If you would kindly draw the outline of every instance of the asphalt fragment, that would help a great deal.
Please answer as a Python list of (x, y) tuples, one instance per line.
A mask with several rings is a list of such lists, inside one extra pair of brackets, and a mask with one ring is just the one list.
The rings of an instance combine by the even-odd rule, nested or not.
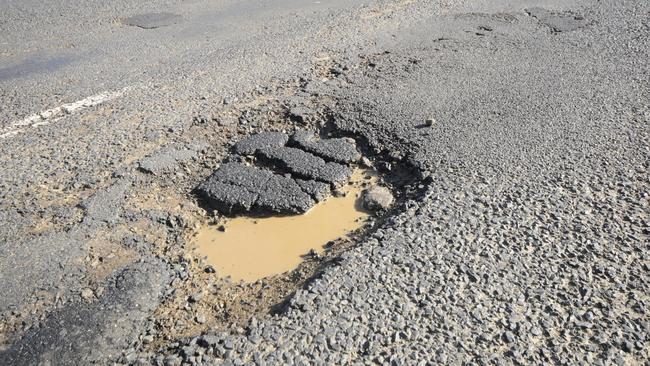
[(291, 143), (295, 146), (301, 149), (317, 156), (327, 161), (345, 164), (355, 163), (361, 159), (361, 155), (355, 146), (353, 141), (349, 141), (349, 139), (343, 138), (317, 139), (313, 134), (303, 130), (298, 130), (291, 136)]
[(308, 194), (317, 202), (321, 201), (328, 197), (331, 193), (330, 185), (325, 183), (312, 180), (295, 179), (296, 183), (300, 186), (303, 191)]
[(189, 149), (171, 148), (169, 149), (164, 149), (143, 159), (138, 162), (139, 169), (144, 172), (156, 175), (172, 172), (179, 164), (187, 161), (196, 158), (197, 152)]
[[(197, 187), (196, 192), (208, 207), (227, 215), (244, 214), (292, 214), (303, 213), (310, 209), (314, 204), (323, 200), (331, 193), (331, 187), (339, 187), (348, 181), (352, 173), (349, 163), (359, 160), (361, 155), (356, 149), (354, 142), (349, 139), (331, 139), (316, 141), (313, 136), (305, 132), (298, 132), (300, 137), (294, 137), (304, 146), (334, 160), (346, 162), (343, 164), (335, 163), (298, 148), (284, 146), (289, 142), (289, 136), (283, 132), (266, 132), (250, 135), (233, 145), (233, 153), (224, 159), (227, 163), (222, 164), (216, 171)], [(253, 164), (248, 163), (246, 156), (255, 156)]]
[(266, 131), (245, 138), (234, 145), (233, 150), (236, 153), (242, 155), (253, 155), (258, 150), (264, 148), (285, 146), (290, 138), (285, 133)]
[(307, 212), (315, 203), (309, 194), (303, 191), (296, 181), (288, 177), (277, 175), (273, 175), (264, 185), (254, 205), (256, 212), (268, 212), (284, 214), (299, 213)]
[(276, 170), (284, 171), (299, 178), (316, 180), (338, 186), (346, 182), (352, 174), (352, 169), (344, 165), (336, 163), (328, 162), (312, 154), (296, 148), (286, 147), (278, 148), (266, 148), (258, 150), (256, 157), (264, 163), (273, 166)]
[(258, 197), (258, 193), (252, 192), (243, 187), (208, 178), (204, 183), (200, 185), (197, 191), (200, 197), (204, 199), (209, 206), (225, 214), (235, 214), (249, 211)]

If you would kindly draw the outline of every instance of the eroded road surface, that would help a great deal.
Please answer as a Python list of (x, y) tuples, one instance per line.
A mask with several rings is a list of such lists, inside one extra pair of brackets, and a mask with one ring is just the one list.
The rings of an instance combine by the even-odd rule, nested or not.
[[(650, 265), (647, 254), (650, 237), (650, 4), (646, 1), (328, 1), (177, 0), (49, 2), (8, 0), (0, 6), (0, 365), (151, 364), (155, 365), (270, 364), (645, 364), (650, 357)], [(365, 187), (355, 203), (372, 208), (353, 231), (305, 253), (296, 268), (256, 280), (238, 282), (196, 247), (196, 237), (207, 228), (229, 234), (228, 221), (267, 219), (269, 214), (309, 215), (311, 207), (345, 195), (350, 176), (357, 168), (372, 171), (382, 177), (376, 191)], [(222, 180), (229, 166), (241, 177), (265, 177), (262, 181)], [(262, 139), (265, 146), (246, 152), (259, 132), (282, 140)], [(285, 235), (308, 230), (296, 224)]]

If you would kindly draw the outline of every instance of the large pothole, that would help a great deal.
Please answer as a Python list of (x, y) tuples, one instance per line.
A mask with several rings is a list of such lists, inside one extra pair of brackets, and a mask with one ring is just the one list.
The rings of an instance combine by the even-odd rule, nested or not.
[[(193, 192), (198, 204), (205, 210), (207, 219), (200, 226), (187, 229), (184, 239), (187, 253), (182, 261), (189, 278), (175, 281), (172, 294), (156, 312), (155, 341), (149, 345), (154, 349), (168, 340), (197, 335), (210, 330), (225, 330), (236, 333), (242, 332), (252, 319), (261, 319), (283, 311), (285, 305), (295, 291), (305, 286), (329, 266), (336, 265), (341, 254), (358, 243), (418, 192), (419, 174), (411, 164), (375, 153), (363, 138), (347, 134), (339, 135), (330, 127), (314, 135), (299, 130), (291, 135), (275, 132), (249, 136), (234, 145), (230, 154)], [(364, 209), (361, 198), (370, 187), (386, 187), (394, 198), (392, 204), (376, 199), (371, 210)], [(270, 135), (279, 140), (268, 147)], [(344, 176), (324, 173), (342, 171)], [(289, 183), (290, 190), (276, 183)], [(341, 151), (343, 156), (335, 157)]]
[(223, 215), (246, 215), (238, 217), (222, 218), (220, 223), (200, 230), (195, 240), (198, 250), (220, 275), (249, 282), (294, 269), (306, 255), (318, 255), (329, 242), (346, 236), (363, 225), (370, 212), (389, 209), (394, 200), (390, 190), (375, 188), (380, 176), (369, 169), (362, 170), (359, 166), (362, 158), (353, 139), (341, 138), (321, 138), (300, 129), (290, 136), (281, 132), (266, 132), (252, 135), (235, 144), (233, 152), (222, 165), (197, 188), (196, 192), (205, 205)]

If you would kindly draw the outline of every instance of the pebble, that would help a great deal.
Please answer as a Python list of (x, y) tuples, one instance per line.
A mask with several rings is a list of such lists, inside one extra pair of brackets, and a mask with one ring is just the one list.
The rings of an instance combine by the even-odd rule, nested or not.
[(390, 208), (394, 202), (394, 196), (388, 188), (381, 186), (374, 186), (364, 191), (363, 196), (363, 206), (367, 209), (371, 211), (375, 211), (386, 210)]
[(194, 294), (189, 297), (189, 301), (195, 303), (199, 302), (204, 296), (204, 294), (203, 292), (199, 292)]
[(182, 358), (178, 356), (174, 355), (169, 355), (171, 356), (166, 357), (164, 361), (164, 366), (180, 366), (182, 363)]
[(207, 265), (204, 269), (204, 272), (207, 273), (216, 273), (216, 272), (215, 268), (211, 265)]
[(92, 301), (94, 299), (95, 295), (93, 290), (89, 288), (86, 288), (81, 291), (81, 298), (88, 302)]

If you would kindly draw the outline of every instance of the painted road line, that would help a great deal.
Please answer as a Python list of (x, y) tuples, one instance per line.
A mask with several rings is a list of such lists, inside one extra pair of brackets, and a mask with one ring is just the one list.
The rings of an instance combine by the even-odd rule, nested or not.
[(7, 127), (0, 131), (0, 139), (10, 137), (26, 131), (26, 127), (31, 128), (49, 124), (54, 118), (63, 116), (67, 114), (72, 114), (104, 103), (115, 99), (121, 96), (128, 91), (135, 87), (131, 86), (117, 91), (109, 92), (105, 92), (91, 96), (75, 102), (63, 104), (63, 105), (34, 114), (28, 116), (21, 120), (13, 122)]

